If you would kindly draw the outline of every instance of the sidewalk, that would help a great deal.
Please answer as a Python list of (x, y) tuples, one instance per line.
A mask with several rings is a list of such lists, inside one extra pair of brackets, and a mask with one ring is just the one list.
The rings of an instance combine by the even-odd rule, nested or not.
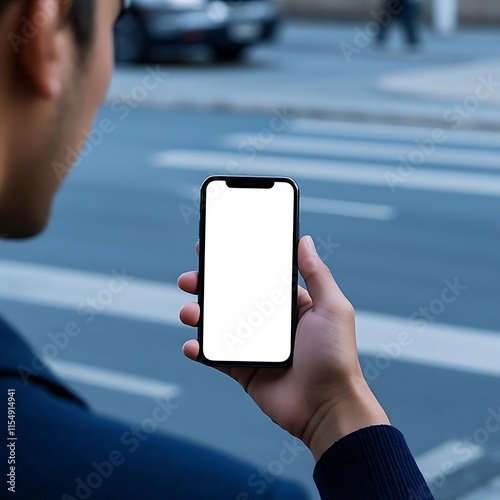
[(267, 113), (276, 108), (286, 108), (299, 116), (444, 126), (450, 127), (455, 123), (456, 106), (467, 105), (459, 124), (463, 128), (500, 130), (500, 93), (496, 89), (478, 103), (471, 102), (482, 77), (496, 85), (500, 78), (500, 60), (496, 50), (500, 45), (500, 32), (472, 30), (462, 31), (448, 38), (440, 38), (428, 33), (420, 55), (409, 54), (399, 42), (396, 31), (387, 50), (383, 52), (375, 50), (364, 26), (324, 23), (287, 22), (278, 44), (254, 49), (246, 63), (235, 65), (215, 65), (204, 63), (164, 65), (160, 67), (161, 82), (153, 88), (143, 89), (144, 68), (118, 68), (109, 96), (109, 101), (135, 101), (144, 105), (216, 110), (221, 109), (234, 112)]
[[(379, 78), (378, 83), (379, 88), (385, 91), (399, 93), (433, 99), (453, 99), (457, 102), (471, 100), (475, 97), (487, 96), (488, 105), (498, 106), (496, 111), (500, 112), (500, 58), (489, 60), (483, 60), (476, 62), (445, 66), (444, 68), (404, 72), (386, 75)], [(478, 92), (478, 87), (484, 87), (484, 93)]]

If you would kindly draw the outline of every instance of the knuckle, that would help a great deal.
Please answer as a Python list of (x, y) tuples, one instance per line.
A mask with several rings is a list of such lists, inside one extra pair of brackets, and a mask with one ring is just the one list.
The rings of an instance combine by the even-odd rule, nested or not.
[(355, 310), (353, 306), (349, 300), (345, 298), (344, 297), (343, 303), (340, 305), (339, 310), (340, 314), (347, 319), (352, 320), (354, 319), (355, 315)]
[(354, 307), (348, 302), (339, 302), (334, 300), (321, 304), (322, 310), (328, 315), (332, 317), (340, 319), (343, 321), (352, 321), (355, 316)]
[(333, 279), (333, 275), (330, 269), (327, 265), (323, 263), (323, 264), (321, 267), (321, 273), (324, 274), (325, 277), (331, 280)]

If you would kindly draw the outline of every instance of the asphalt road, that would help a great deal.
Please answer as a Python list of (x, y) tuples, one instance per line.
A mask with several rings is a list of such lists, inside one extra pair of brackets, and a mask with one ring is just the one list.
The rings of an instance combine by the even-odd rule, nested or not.
[[(177, 110), (152, 107), (133, 109), (124, 120), (115, 108), (105, 107), (97, 120), (94, 144), (87, 147), (85, 160), (77, 165), (56, 202), (52, 224), (41, 238), (25, 243), (0, 244), (0, 313), (13, 322), (38, 349), (49, 354), (54, 335), (75, 321), (82, 332), (56, 351), (55, 368), (97, 411), (134, 424), (151, 416), (157, 396), (171, 396), (178, 407), (160, 429), (218, 448), (255, 463), (256, 472), (273, 464), (279, 474), (302, 481), (316, 499), (312, 477), (313, 461), (307, 451), (300, 452), (293, 463), (275, 467), (281, 451), (292, 440), (264, 416), (230, 379), (183, 359), (180, 346), (195, 333), (180, 325), (175, 315), (184, 297), (174, 289), (178, 274), (197, 267), (194, 247), (197, 237), (197, 190), (206, 175), (225, 172), (236, 161), (242, 173), (288, 174), (298, 180), (302, 194), (301, 233), (312, 235), (347, 296), (359, 311), (359, 338), (363, 365), (377, 395), (388, 410), (393, 423), (403, 431), (439, 499), (458, 498), (499, 474), (500, 454), (499, 378), (500, 320), (498, 314), (498, 289), (500, 222), (500, 142), (495, 134), (486, 132), (445, 132), (446, 139), (423, 154), (414, 140), (432, 137), (433, 129), (304, 120), (291, 116), (284, 122), (267, 115)], [(122, 276), (123, 291), (108, 291), (108, 281), (117, 273)], [(423, 158), (423, 165), (399, 168), (402, 157)], [(259, 498), (249, 484), (248, 492)]]

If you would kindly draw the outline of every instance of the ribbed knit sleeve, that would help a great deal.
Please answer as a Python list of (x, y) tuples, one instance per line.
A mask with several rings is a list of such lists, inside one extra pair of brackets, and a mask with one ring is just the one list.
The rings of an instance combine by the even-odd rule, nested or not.
[(341, 439), (325, 452), (317, 464), (314, 473), (314, 479), (323, 500), (428, 500), (434, 498), (414, 459), (401, 432), (393, 427), (388, 426), (376, 426), (362, 429)]

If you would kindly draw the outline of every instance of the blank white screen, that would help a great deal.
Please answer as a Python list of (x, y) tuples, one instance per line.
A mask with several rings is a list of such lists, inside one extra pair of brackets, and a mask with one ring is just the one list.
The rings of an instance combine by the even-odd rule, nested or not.
[(203, 353), (210, 361), (249, 362), (284, 362), (291, 356), (292, 301), (292, 275), (294, 240), (294, 212), (295, 192), (291, 184), (277, 181), (272, 189), (229, 188), (224, 181), (213, 181), (208, 185), (206, 204), (204, 313), (203, 324)]

